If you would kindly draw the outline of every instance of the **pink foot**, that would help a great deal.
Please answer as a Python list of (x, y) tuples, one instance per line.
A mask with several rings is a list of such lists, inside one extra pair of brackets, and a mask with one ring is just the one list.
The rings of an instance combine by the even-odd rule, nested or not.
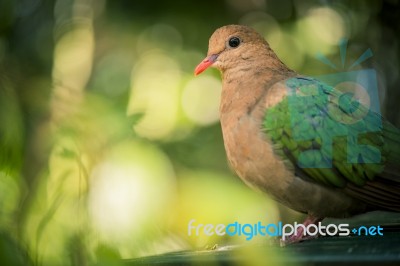
[[(283, 246), (284, 246), (295, 243), (305, 240), (313, 239), (318, 237), (318, 234), (312, 236), (308, 235), (305, 235), (304, 229), (301, 225), (300, 227), (298, 227), (296, 232), (288, 238), (289, 239), (283, 240), (281, 238), (280, 245)], [(303, 223), (304, 227), (306, 227), (310, 225), (311, 224), (318, 224), (322, 219), (323, 218), (319, 218), (309, 215)]]

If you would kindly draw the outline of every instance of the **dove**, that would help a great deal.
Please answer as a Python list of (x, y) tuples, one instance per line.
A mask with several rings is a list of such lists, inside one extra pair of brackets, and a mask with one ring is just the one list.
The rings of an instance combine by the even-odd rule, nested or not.
[[(380, 115), (369, 108), (368, 101), (357, 95), (357, 86), (343, 89), (330, 86), (314, 78), (299, 74), (287, 67), (278, 57), (264, 38), (252, 28), (240, 25), (228, 25), (218, 29), (210, 36), (207, 57), (194, 69), (197, 76), (211, 66), (221, 71), (222, 87), (220, 106), (220, 120), (227, 159), (232, 168), (245, 184), (256, 190), (266, 193), (275, 200), (294, 210), (308, 215), (303, 225), (317, 224), (325, 218), (345, 218), (370, 211), (379, 210), (400, 212), (400, 131)], [(289, 239), (289, 243), (298, 242), (308, 238), (301, 226)], [(349, 94), (353, 90), (353, 95)]]

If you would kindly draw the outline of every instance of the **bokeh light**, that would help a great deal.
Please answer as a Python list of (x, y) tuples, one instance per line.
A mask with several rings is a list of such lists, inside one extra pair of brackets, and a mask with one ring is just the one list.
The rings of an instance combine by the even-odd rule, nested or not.
[(327, 53), (331, 50), (333, 46), (337, 46), (339, 40), (347, 35), (344, 21), (340, 13), (329, 7), (317, 7), (309, 10), (305, 16), (297, 22), (297, 32), (296, 36), (304, 43), (305, 43), (307, 48), (306, 52), (313, 56), (318, 52)]
[(84, 27), (80, 27), (67, 33), (59, 40), (55, 49), (54, 70), (53, 75), (55, 81), (60, 83), (67, 87), (79, 89), (85, 86), (90, 76), (94, 46), (93, 31), (92, 27), (88, 25)]
[(173, 58), (161, 51), (150, 51), (142, 56), (132, 71), (131, 86), (132, 91), (128, 107), (128, 114), (145, 112), (143, 119), (134, 127), (139, 135), (152, 139), (159, 139), (166, 138), (174, 129), (177, 121), (177, 117), (179, 96), (179, 87), (181, 80), (181, 74), (179, 64)]
[(278, 46), (281, 40), (280, 40), (282, 32), (281, 27), (274, 17), (273, 17), (267, 13), (258, 11), (254, 11), (246, 14), (240, 20), (240, 24), (247, 25), (253, 28), (265, 37), (268, 42), (272, 45)]
[(58, 122), (76, 111), (77, 106), (82, 100), (83, 95), (82, 94), (91, 74), (94, 49), (94, 35), (92, 25), (84, 25), (65, 33), (57, 43), (54, 54), (54, 61), (53, 74), (54, 88), (53, 92), (55, 96), (53, 99), (53, 118), (54, 122)]
[(183, 110), (189, 119), (200, 125), (209, 125), (214, 123), (218, 121), (219, 117), (219, 108), (221, 92), (221, 81), (211, 76), (204, 75), (195, 79), (191, 79), (184, 88), (182, 95), (182, 104)]
[(161, 24), (156, 24), (150, 27), (145, 29), (140, 35), (137, 41), (136, 47), (137, 53), (141, 54), (153, 49), (161, 49), (167, 51), (171, 54), (178, 51), (182, 48), (182, 37), (179, 31), (171, 25), (165, 24), (159, 23)]
[(241, 24), (248, 25), (252, 27), (262, 34), (270, 45), (271, 47), (277, 54), (290, 68), (297, 69), (301, 67), (304, 61), (304, 54), (303, 47), (300, 41), (293, 36), (294, 34), (292, 28), (286, 29), (282, 28), (276, 19), (270, 15), (264, 12), (250, 12), (241, 18), (240, 21)]
[[(279, 219), (279, 214), (277, 206), (272, 200), (268, 199), (263, 195), (255, 193), (247, 187), (236, 177), (223, 174), (217, 172), (203, 171), (187, 171), (182, 173), (184, 177), (179, 183), (180, 198), (178, 206), (179, 216), (178, 225), (180, 230), (185, 229), (187, 232), (189, 220), (195, 219), (197, 224), (205, 224), (209, 223), (214, 224), (228, 224), (237, 221), (240, 223), (256, 223), (260, 221), (267, 223), (276, 223)], [(247, 242), (244, 238), (239, 236), (232, 239), (227, 239), (221, 240), (221, 237), (213, 236), (207, 236), (203, 234), (198, 236), (186, 236), (193, 246), (204, 246), (214, 242), (219, 243), (226, 241), (240, 243)], [(256, 237), (254, 241), (266, 241), (265, 237)], [(232, 195), (240, 195), (240, 197), (232, 197)]]
[(146, 236), (146, 230), (154, 230), (153, 226), (162, 227), (162, 222), (171, 206), (175, 189), (175, 177), (169, 160), (161, 151), (149, 144), (134, 142), (127, 142), (116, 146), (103, 161), (96, 166), (91, 177), (91, 189), (89, 193), (89, 211), (91, 219), (101, 239), (115, 243), (134, 243), (139, 238)]

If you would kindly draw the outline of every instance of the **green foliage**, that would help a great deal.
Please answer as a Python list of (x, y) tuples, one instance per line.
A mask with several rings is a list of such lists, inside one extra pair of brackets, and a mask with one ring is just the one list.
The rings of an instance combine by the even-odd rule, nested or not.
[(20, 108), (20, 106), (15, 89), (8, 78), (0, 75), (0, 171), (3, 171), (7, 173), (17, 174), (21, 166), (23, 153), (24, 139), (24, 128), (22, 122), (22, 114)]

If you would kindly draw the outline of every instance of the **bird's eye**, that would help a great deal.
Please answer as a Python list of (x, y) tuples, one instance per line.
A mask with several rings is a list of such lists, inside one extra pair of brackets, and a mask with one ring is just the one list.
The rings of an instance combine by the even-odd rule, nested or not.
[(238, 47), (240, 45), (241, 41), (238, 37), (231, 37), (228, 42), (229, 47), (234, 48)]

